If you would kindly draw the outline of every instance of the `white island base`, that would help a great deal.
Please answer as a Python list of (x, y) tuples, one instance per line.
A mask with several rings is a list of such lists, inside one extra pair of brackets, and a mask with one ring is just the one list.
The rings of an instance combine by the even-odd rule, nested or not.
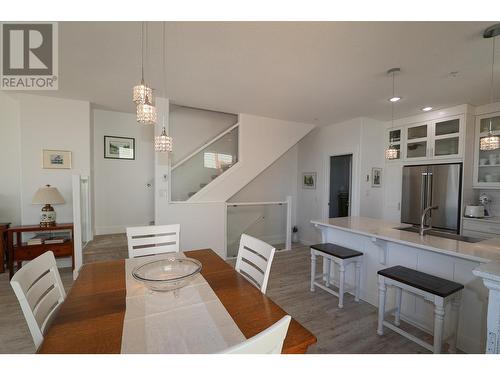
[[(484, 285), (481, 278), (475, 276), (472, 271), (480, 265), (500, 258), (500, 249), (495, 241), (485, 241), (475, 244), (429, 236), (422, 238), (419, 234), (393, 229), (401, 224), (360, 217), (348, 217), (314, 221), (310, 221), (321, 233), (323, 243), (332, 243), (363, 252), (364, 256), (361, 272), (361, 299), (378, 307), (378, 284), (377, 271), (391, 266), (400, 265), (454, 281), (464, 285), (458, 328), (457, 348), (467, 353), (484, 353), (486, 338), (486, 319), (488, 304), (488, 290)], [(404, 292), (402, 298), (402, 306), (401, 319), (410, 323), (431, 334), (433, 330), (434, 312), (433, 305), (420, 298)], [(450, 313), (450, 306), (446, 308), (444, 337), (450, 336), (452, 319), (447, 319)], [(386, 310), (391, 310), (395, 305), (395, 293), (390, 289), (387, 294)], [(354, 271), (348, 268), (346, 272), (346, 284), (354, 285)], [(337, 281), (338, 270), (334, 269), (332, 277)]]

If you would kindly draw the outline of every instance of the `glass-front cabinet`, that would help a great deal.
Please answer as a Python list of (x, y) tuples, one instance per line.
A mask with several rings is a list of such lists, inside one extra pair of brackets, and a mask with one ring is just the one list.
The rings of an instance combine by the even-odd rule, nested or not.
[(454, 159), (462, 157), (462, 149), (464, 130), (464, 116), (459, 115), (451, 117), (412, 124), (404, 127), (401, 130), (402, 140), (398, 143), (403, 151), (401, 158), (407, 161), (423, 161), (439, 159)]
[(492, 134), (500, 137), (500, 112), (491, 114), (478, 116), (476, 120), (475, 159), (475, 166), (474, 170), (475, 180), (474, 187), (491, 188), (496, 188), (500, 189), (500, 148), (493, 150), (481, 150), (480, 147), (481, 138), (488, 136), (490, 129)]
[(401, 159), (401, 155), (402, 133), (402, 128), (392, 128), (388, 130), (387, 139), (387, 143), (386, 148), (387, 148), (392, 145), (392, 149), (393, 148), (397, 150), (397, 157), (390, 160), (399, 160)]
[(428, 157), (429, 131), (429, 124), (419, 124), (406, 127), (406, 159), (412, 159), (410, 160), (420, 159), (424, 159)]
[(459, 157), (461, 154), (461, 144), (460, 140), (462, 132), (461, 129), (461, 122), (459, 118), (453, 118), (436, 121), (433, 123), (433, 135), (434, 145), (431, 150), (431, 152), (434, 158), (442, 158)]

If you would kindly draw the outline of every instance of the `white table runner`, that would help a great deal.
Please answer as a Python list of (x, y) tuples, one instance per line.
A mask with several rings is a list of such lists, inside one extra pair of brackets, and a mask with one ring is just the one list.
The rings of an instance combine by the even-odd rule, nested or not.
[(174, 257), (184, 257), (183, 253), (172, 253), (125, 260), (126, 276), (126, 308), (122, 336), (121, 353), (215, 353), (245, 340), (244, 336), (205, 279), (199, 274), (186, 286), (175, 292), (151, 292), (141, 283), (135, 280), (132, 275), (132, 270), (138, 265), (155, 260)]

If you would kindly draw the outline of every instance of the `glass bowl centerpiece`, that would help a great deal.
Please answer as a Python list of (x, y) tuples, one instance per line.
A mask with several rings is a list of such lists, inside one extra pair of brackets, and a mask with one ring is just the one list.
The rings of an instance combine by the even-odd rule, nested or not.
[(171, 258), (167, 259), (157, 260), (140, 265), (133, 269), (132, 274), (134, 278), (145, 285), (149, 290), (162, 292), (171, 291), (184, 287), (202, 270), (202, 264), (197, 260), (190, 258)]

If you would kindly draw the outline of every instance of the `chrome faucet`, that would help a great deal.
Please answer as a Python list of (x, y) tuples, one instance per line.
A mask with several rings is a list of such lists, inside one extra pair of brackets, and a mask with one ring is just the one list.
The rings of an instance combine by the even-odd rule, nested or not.
[(424, 225), (425, 219), (428, 213), (433, 209), (438, 209), (438, 206), (429, 206), (425, 208), (422, 214), (421, 219), (420, 232), (419, 230), (420, 236), (424, 236), (426, 231), (427, 231), (433, 228), (432, 227), (431, 217), (429, 216), (430, 221), (429, 222), (429, 226), (426, 228)]

